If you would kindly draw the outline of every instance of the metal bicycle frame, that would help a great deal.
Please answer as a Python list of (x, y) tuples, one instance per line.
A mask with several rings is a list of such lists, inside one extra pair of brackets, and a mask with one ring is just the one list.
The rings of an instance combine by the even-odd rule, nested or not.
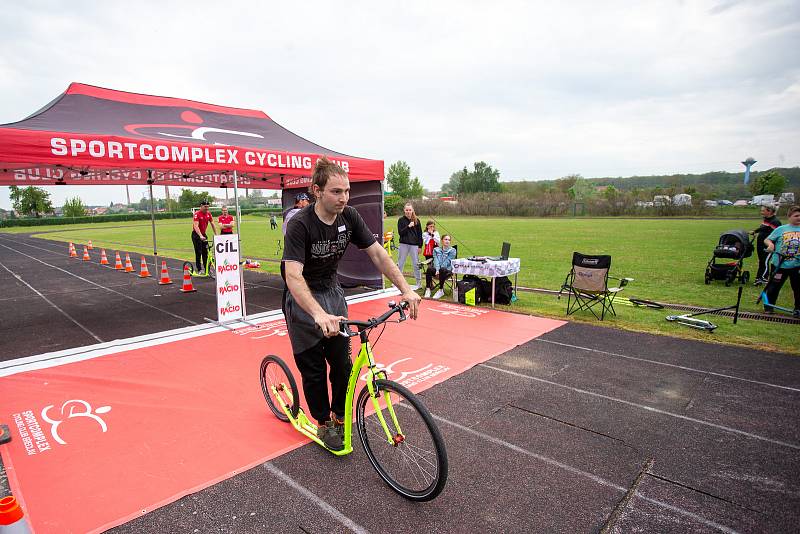
[[(336, 451), (327, 448), (317, 436), (317, 425), (310, 420), (300, 407), (296, 418), (292, 416), (290, 406), (294, 401), (288, 388), (284, 383), (280, 391), (273, 385), (271, 389), (274, 396), (296, 430), (337, 456), (343, 456), (352, 453), (353, 415), (353, 406), (355, 395), (355, 391), (362, 368), (368, 367), (366, 383), (376, 414), (386, 435), (387, 443), (394, 444), (394, 437), (387, 424), (380, 407), (380, 397), (376, 396), (375, 379), (387, 379), (385, 371), (376, 368), (371, 345), (367, 336), (369, 330), (362, 330), (359, 334), (361, 345), (360, 351), (352, 367), (347, 387), (344, 422), (344, 446), (342, 450)], [(388, 392), (384, 392), (383, 397), (395, 428), (402, 433)], [(286, 393), (288, 400), (283, 398), (282, 393)]]

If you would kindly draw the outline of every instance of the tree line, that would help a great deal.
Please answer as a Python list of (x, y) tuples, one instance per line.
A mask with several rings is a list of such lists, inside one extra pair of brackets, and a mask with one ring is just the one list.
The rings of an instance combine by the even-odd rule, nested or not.
[[(763, 194), (779, 195), (784, 192), (794, 192), (796, 199), (800, 198), (800, 168), (779, 168), (751, 173), (750, 185), (743, 184), (744, 173), (715, 172), (696, 175), (670, 175), (622, 178), (584, 178), (577, 173), (553, 180), (500, 182), (500, 171), (482, 161), (474, 163), (473, 169), (464, 168), (453, 173), (440, 192), (424, 191), (418, 177), (411, 179), (411, 167), (403, 160), (390, 165), (386, 178), (393, 194), (384, 198), (387, 214), (399, 214), (405, 201), (412, 200), (422, 213), (441, 214), (535, 216), (586, 214), (591, 215), (635, 215), (659, 213), (663, 215), (676, 214), (703, 214), (710, 211), (702, 200), (740, 199)], [(649, 205), (657, 194), (672, 197), (682, 193), (692, 195), (693, 206)], [(442, 203), (436, 196), (455, 196), (458, 204)], [(424, 195), (432, 200), (422, 201)]]

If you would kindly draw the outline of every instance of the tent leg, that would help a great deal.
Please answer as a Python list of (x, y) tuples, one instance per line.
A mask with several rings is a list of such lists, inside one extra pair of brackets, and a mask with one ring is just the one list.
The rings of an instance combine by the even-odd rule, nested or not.
[(153, 185), (152, 171), (148, 169), (148, 179), (150, 199), (151, 217), (152, 234), (153, 244), (154, 264), (156, 268), (158, 267), (157, 263), (157, 257), (156, 234), (155, 225), (154, 210), (155, 212), (154, 204)]

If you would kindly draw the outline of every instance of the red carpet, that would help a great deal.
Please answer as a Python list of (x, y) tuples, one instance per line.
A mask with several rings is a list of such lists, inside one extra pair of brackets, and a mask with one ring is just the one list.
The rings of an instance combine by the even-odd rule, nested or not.
[[(289, 425), (276, 420), (266, 406), (259, 383), (259, 365), (264, 354), (278, 354), (294, 367), (283, 320), (235, 331), (216, 333), (0, 378), (0, 420), (11, 427), (13, 442), (0, 447), (13, 493), (22, 502), (33, 528), (40, 533), (95, 532), (110, 528), (236, 474), (306, 443)], [(418, 392), (555, 328), (564, 322), (425, 300), (419, 320), (388, 325), (375, 350), (377, 360), (389, 367), (390, 377)], [(364, 318), (384, 313), (388, 298), (350, 305), (351, 318)]]

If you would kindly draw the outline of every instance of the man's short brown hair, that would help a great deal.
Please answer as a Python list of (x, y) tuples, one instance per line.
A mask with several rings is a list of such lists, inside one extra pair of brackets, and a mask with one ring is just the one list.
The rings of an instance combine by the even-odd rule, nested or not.
[(794, 205), (790, 207), (788, 211), (788, 215), (791, 215), (796, 212), (800, 212), (800, 205)]
[(330, 177), (338, 175), (345, 177), (347, 177), (347, 173), (341, 167), (324, 156), (315, 163), (312, 175), (312, 182), (309, 191), (313, 193), (313, 186), (316, 185), (323, 191)]

